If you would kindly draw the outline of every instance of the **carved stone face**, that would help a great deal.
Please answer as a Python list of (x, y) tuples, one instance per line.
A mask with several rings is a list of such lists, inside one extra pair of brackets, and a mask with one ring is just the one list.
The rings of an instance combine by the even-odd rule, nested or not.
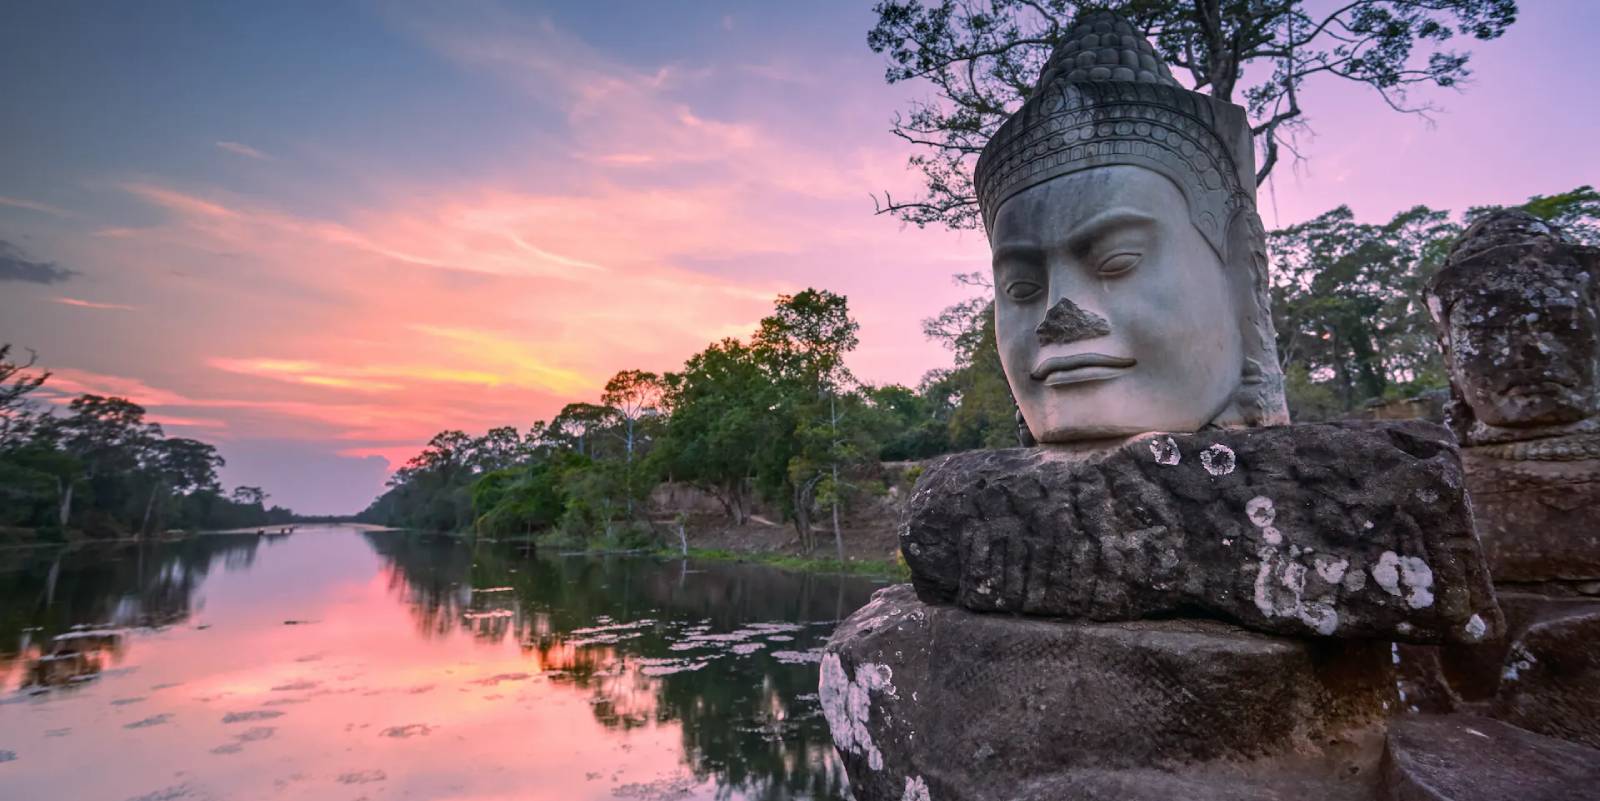
[(1579, 282), (1552, 269), (1485, 276), (1485, 282), (1458, 298), (1450, 308), (1446, 319), (1451, 379), (1479, 422), (1509, 429), (1574, 423), (1600, 413), (1600, 399), (1597, 395), (1597, 360), (1600, 356), (1600, 323), (1587, 281)]
[(1062, 176), (1020, 192), (999, 207), (992, 229), (996, 331), (1004, 371), (1028, 427), (1039, 442), (1071, 442), (1129, 435), (1153, 430), (1195, 431), (1225, 410), (1239, 385), (1244, 358), (1240, 320), (1220, 259), (1191, 222), (1184, 194), (1164, 176), (1137, 166), (1106, 166)]

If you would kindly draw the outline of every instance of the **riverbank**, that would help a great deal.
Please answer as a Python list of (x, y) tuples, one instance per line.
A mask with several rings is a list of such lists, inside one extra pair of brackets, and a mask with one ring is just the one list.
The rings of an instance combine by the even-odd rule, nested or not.
[[(777, 553), (743, 553), (716, 549), (690, 548), (686, 554), (687, 558), (730, 562), (760, 564), (793, 571), (826, 574), (839, 574), (887, 578), (904, 581), (910, 579), (910, 572), (903, 560), (848, 560), (841, 562), (834, 558), (813, 558)], [(681, 558), (686, 555), (679, 549), (663, 549), (656, 552), (660, 556), (670, 558)]]
[(838, 560), (830, 532), (819, 532), (820, 543), (816, 551), (808, 555), (800, 552), (798, 537), (791, 526), (781, 526), (758, 517), (740, 527), (711, 516), (696, 516), (685, 524), (687, 552), (670, 526), (662, 526), (654, 544), (638, 547), (611, 545), (599, 539), (581, 540), (556, 531), (512, 537), (481, 537), (469, 532), (427, 532), (434, 535), (502, 545), (524, 544), (543, 551), (587, 555), (647, 555), (665, 559), (690, 558), (700, 560), (763, 565), (796, 572), (909, 580), (909, 571), (898, 551), (897, 541), (890, 526), (842, 528), (845, 560)]

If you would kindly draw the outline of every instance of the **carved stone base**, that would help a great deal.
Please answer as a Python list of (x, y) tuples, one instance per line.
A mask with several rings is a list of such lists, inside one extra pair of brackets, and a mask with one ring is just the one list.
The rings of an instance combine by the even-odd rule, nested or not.
[(1507, 591), (1499, 596), (1509, 627), (1507, 638), (1472, 646), (1399, 646), (1404, 707), (1429, 712), (1462, 710), (1499, 718), (1536, 732), (1600, 748), (1600, 600), (1575, 596), (1553, 597)]
[[(1284, 781), (1341, 786), (1375, 769), (1375, 752), (1363, 765), (1357, 742), (1379, 725), (1395, 698), (1390, 646), (1383, 642), (1301, 641), (1262, 635), (1221, 623), (1190, 621), (1091, 623), (1016, 618), (922, 603), (906, 584), (881, 591), (834, 632), (822, 664), (821, 702), (859, 801), (930, 797), (946, 801), (1030, 798), (1273, 798), (1263, 776), (1284, 774)], [(1243, 766), (1282, 759), (1324, 759), (1341, 748), (1350, 756), (1325, 774)], [(1325, 787), (1305, 797), (1342, 797)]]
[(902, 549), (922, 599), (983, 611), (1105, 621), (1204, 616), (1275, 634), (1426, 642), (1478, 642), (1498, 636), (1502, 623), (1481, 554), (1454, 439), (1445, 428), (1420, 421), (1297, 425), (1188, 434), (1148, 434), (1111, 450), (1087, 455), (1049, 447), (969, 452), (940, 459), (924, 472), (908, 505), (901, 534)]
[(1495, 582), (1578, 581), (1600, 581), (1600, 460), (1562, 461), (1510, 460), (1488, 456), (1489, 446), (1461, 450), (1479, 534)]
[(1463, 715), (1405, 717), (1392, 721), (1382, 763), (1387, 801), (1593, 801), (1600, 792), (1600, 751), (1532, 733), (1494, 720)]

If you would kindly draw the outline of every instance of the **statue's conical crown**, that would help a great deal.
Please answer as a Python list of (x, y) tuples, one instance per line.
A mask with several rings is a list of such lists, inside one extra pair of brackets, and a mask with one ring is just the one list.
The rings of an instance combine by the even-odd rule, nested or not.
[(979, 157), (975, 173), (975, 187), (986, 228), (992, 229), (995, 215), (1003, 202), (1017, 193), (1056, 177), (1099, 166), (1132, 165), (1153, 169), (1171, 179), (1186, 196), (1194, 223), (1220, 255), (1226, 252), (1226, 230), (1239, 213), (1254, 213), (1253, 151), (1247, 117), (1243, 108), (1182, 88), (1139, 30), (1111, 11), (1098, 11), (1081, 14), (1053, 51), (1036, 86), (1024, 103), (996, 132)]
[(1072, 82), (1115, 80), (1165, 84), (1180, 87), (1147, 39), (1128, 22), (1108, 10), (1081, 14), (1054, 49), (1040, 76), (1037, 86), (1046, 86), (1058, 78)]

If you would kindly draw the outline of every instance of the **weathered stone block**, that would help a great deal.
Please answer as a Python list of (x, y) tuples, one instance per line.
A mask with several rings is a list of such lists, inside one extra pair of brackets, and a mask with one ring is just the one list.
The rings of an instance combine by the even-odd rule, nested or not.
[(1531, 624), (1510, 646), (1492, 715), (1532, 731), (1600, 749), (1600, 604), (1574, 604), (1561, 611), (1553, 610)]
[(1543, 736), (1491, 719), (1463, 715), (1399, 717), (1391, 723), (1383, 761), (1386, 801), (1594, 801), (1600, 785), (1600, 751)]
[(1532, 447), (1532, 442), (1494, 448), (1467, 448), (1462, 450), (1467, 480), (1483, 548), (1495, 582), (1534, 582), (1558, 580), (1600, 581), (1600, 452), (1588, 459), (1573, 460), (1497, 458), (1488, 452), (1515, 455), (1517, 450)]
[[(858, 800), (899, 799), (915, 789), (942, 800), (1018, 798), (1024, 786), (1074, 787), (1097, 781), (1095, 771), (1172, 770), (1197, 763), (1255, 759), (1290, 753), (1313, 753), (1377, 724), (1395, 699), (1389, 644), (1375, 641), (1297, 640), (1265, 636), (1213, 621), (1105, 623), (1038, 620), (923, 603), (906, 584), (883, 590), (841, 625), (830, 640), (821, 667), (821, 701)], [(1138, 778), (1121, 774), (1108, 787)]]
[(1434, 423), (1388, 421), (1288, 426), (1198, 433), (1144, 435), (1111, 450), (1085, 455), (1048, 447), (955, 454), (932, 465), (919, 481), (901, 525), (902, 547), (920, 597), (977, 610), (1108, 621), (1184, 616), (1216, 617), (1262, 631), (1300, 635), (1389, 638), (1417, 642), (1474, 642), (1499, 635), (1503, 625), (1475, 533), (1452, 434)]

